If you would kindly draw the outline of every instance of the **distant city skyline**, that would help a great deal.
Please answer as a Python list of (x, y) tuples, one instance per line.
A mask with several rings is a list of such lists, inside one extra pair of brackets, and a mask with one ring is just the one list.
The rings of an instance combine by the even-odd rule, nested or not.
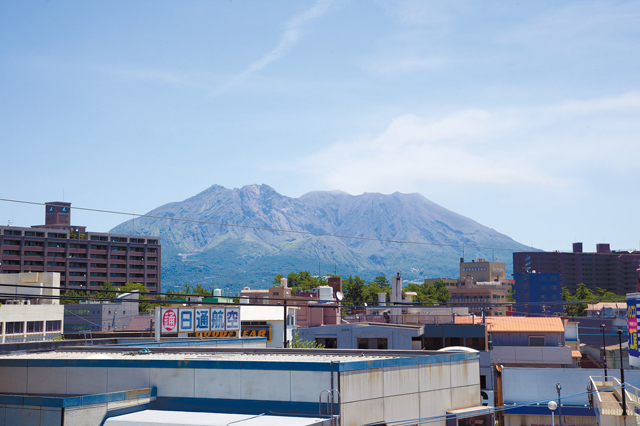
[[(570, 251), (572, 242), (583, 242), (585, 251), (595, 251), (596, 243), (610, 243), (613, 250), (640, 248), (640, 234), (635, 217), (640, 209), (636, 188), (640, 150), (640, 77), (639, 73), (640, 5), (636, 2), (573, 1), (524, 3), (485, 2), (357, 1), (198, 2), (154, 1), (91, 3), (72, 1), (49, 1), (0, 2), (0, 131), (3, 185), (0, 198), (39, 202), (66, 201), (77, 207), (143, 213), (164, 204), (184, 200), (215, 184), (231, 188), (263, 183), (292, 198), (314, 190), (341, 190), (356, 196), (364, 192), (417, 193), (444, 207), (539, 249)], [(44, 207), (0, 202), (0, 225), (30, 226), (44, 224)], [(73, 210), (72, 221), (94, 232), (104, 232), (132, 217)]]

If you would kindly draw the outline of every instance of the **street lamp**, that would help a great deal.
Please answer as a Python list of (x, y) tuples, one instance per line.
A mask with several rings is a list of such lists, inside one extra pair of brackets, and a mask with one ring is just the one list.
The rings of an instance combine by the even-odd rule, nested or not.
[(548, 406), (549, 410), (551, 410), (552, 418), (552, 425), (550, 426), (555, 426), (554, 423), (554, 412), (557, 408), (558, 404), (554, 401), (549, 401)]
[(605, 333), (605, 329), (606, 325), (601, 323), (600, 327), (602, 331), (603, 343), (603, 353), (604, 373), (604, 382), (608, 381), (607, 380), (607, 367), (606, 352)]

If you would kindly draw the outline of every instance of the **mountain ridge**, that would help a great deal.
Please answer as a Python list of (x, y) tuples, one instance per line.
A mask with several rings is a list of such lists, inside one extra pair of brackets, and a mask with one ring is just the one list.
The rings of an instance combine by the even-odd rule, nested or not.
[[(232, 189), (214, 185), (181, 202), (170, 202), (153, 209), (148, 215), (202, 221), (198, 223), (143, 217), (126, 221), (112, 229), (113, 233), (152, 235), (161, 237), (163, 246), (162, 281), (164, 289), (212, 276), (210, 284), (234, 292), (246, 285), (267, 286), (276, 274), (304, 270), (321, 274), (337, 272), (343, 275), (358, 275), (370, 279), (381, 274), (393, 274), (400, 269), (408, 280), (421, 280), (428, 277), (457, 276), (459, 260), (465, 251), (466, 256), (493, 258), (492, 250), (481, 247), (499, 247), (524, 251), (532, 249), (492, 229), (432, 202), (419, 193), (405, 194), (398, 192), (392, 194), (370, 193), (352, 195), (342, 191), (311, 191), (297, 198), (283, 196), (270, 186), (254, 184)], [(511, 251), (503, 251), (499, 260), (511, 265)]]

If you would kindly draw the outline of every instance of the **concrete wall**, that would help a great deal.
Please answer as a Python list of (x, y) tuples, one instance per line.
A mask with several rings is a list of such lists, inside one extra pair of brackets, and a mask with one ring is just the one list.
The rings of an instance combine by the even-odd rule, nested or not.
[[(341, 410), (342, 426), (353, 426), (382, 421), (388, 422), (443, 415), (449, 410), (471, 407), (480, 405), (479, 371), (478, 359), (468, 360), (455, 360), (455, 354), (453, 360), (447, 361), (443, 357), (440, 362), (345, 372), (340, 374), (340, 391), (343, 396)], [(447, 423), (443, 420), (429, 424), (441, 426)]]
[(494, 346), (492, 352), (492, 362), (495, 364), (518, 364), (532, 366), (530, 365), (553, 366), (563, 366), (572, 364), (572, 352), (571, 348), (567, 346), (557, 347), (539, 347), (517, 346)]
[(545, 336), (545, 346), (550, 347), (556, 347), (564, 345), (564, 338), (563, 333), (539, 332), (491, 332), (492, 336), (492, 341), (494, 346), (530, 346), (529, 338), (532, 337)]
[(341, 324), (341, 325), (304, 328), (297, 329), (299, 339), (305, 341), (314, 341), (317, 337), (328, 338), (337, 338), (337, 349), (358, 349), (357, 342), (359, 338), (376, 338), (387, 339), (388, 349), (401, 350), (412, 350), (412, 337), (418, 337), (423, 333), (421, 328), (398, 327), (356, 324)]
[[(40, 304), (59, 304), (59, 300), (52, 297), (59, 297), (60, 291), (60, 273), (56, 272), (24, 272), (16, 274), (0, 274), (0, 284), (11, 284), (30, 287), (16, 287), (4, 286), (0, 287), (3, 293), (2, 299), (21, 299), (32, 298), (37, 299), (43, 296), (53, 298), (41, 299), (37, 302)], [(44, 288), (46, 287), (56, 287), (54, 288)]]
[(124, 360), (0, 359), (0, 393), (25, 394), (95, 394), (134, 389), (157, 387), (157, 398), (200, 399), (246, 404), (268, 402), (278, 407), (295, 406), (312, 414), (317, 413), (319, 396), (322, 391), (333, 387), (339, 390), (342, 396), (340, 408), (343, 426), (359, 425), (376, 421), (393, 421), (426, 416), (445, 415), (447, 410), (480, 405), (479, 362), (477, 354), (445, 354), (441, 355), (412, 356), (360, 361), (334, 362), (333, 382), (330, 362), (182, 360), (145, 360), (143, 355)]
[(76, 397), (35, 397), (16, 395), (0, 395), (0, 425), (43, 426), (86, 426), (101, 425), (106, 417), (122, 411), (136, 411), (145, 409), (156, 398), (152, 389), (142, 389), (122, 392)]
[[(4, 305), (0, 306), (0, 342), (2, 343), (47, 340), (61, 335), (64, 324), (64, 309), (63, 305), (57, 305), (49, 304), (47, 305)], [(6, 334), (6, 322), (23, 322), (23, 334)], [(43, 327), (42, 332), (32, 333), (27, 333), (27, 322), (34, 321), (43, 322)], [(60, 321), (61, 331), (46, 332), (46, 321)]]

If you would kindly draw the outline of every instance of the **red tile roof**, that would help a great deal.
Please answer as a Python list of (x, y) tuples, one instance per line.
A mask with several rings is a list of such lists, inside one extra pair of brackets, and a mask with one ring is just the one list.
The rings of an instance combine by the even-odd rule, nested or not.
[[(485, 320), (488, 325), (490, 331), (495, 332), (565, 332), (564, 323), (560, 317), (493, 317), (486, 317)], [(473, 317), (455, 317), (455, 324), (473, 324)], [(482, 324), (482, 316), (475, 316), (475, 324)]]
[(146, 316), (136, 316), (132, 318), (129, 324), (126, 328), (127, 331), (142, 331), (149, 330), (151, 326), (151, 322), (153, 318), (150, 314)]

